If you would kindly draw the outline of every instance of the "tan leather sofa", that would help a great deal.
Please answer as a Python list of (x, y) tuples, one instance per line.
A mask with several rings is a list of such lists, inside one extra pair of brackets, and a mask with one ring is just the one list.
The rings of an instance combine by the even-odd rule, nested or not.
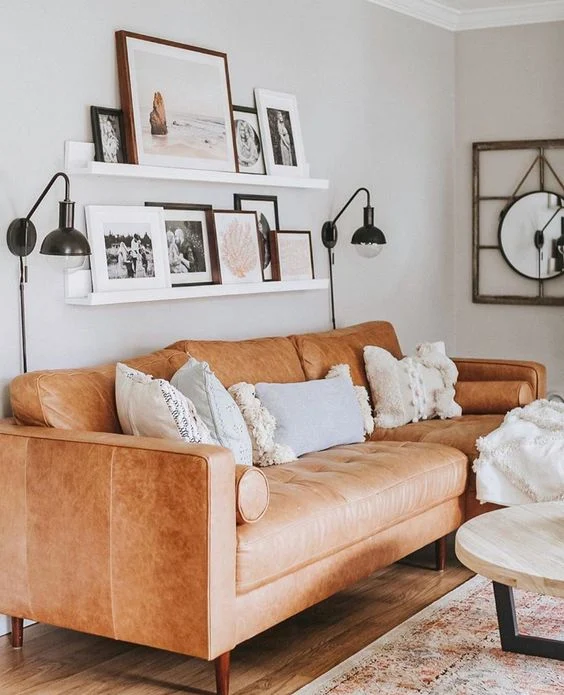
[[(85, 369), (29, 373), (14, 379), (11, 389), (14, 424), (0, 424), (0, 469), (4, 488), (0, 516), (0, 611), (13, 617), (13, 643), (21, 641), (21, 617), (215, 661), (218, 693), (228, 693), (229, 652), (239, 643), (456, 529), (467, 517), (483, 511), (476, 502), (470, 466), (476, 438), (497, 427), (508, 409), (545, 395), (545, 370), (537, 363), (457, 359), (460, 378), (457, 393), (465, 414), (458, 419), (425, 421), (374, 433), (370, 441), (307, 455), (292, 463), (259, 470), (236, 466), (228, 449), (121, 435), (114, 400), (114, 365)], [(324, 377), (332, 364), (349, 363), (355, 383), (366, 385), (362, 354), (364, 345), (380, 345), (400, 357), (401, 351), (392, 325), (384, 322), (372, 322), (327, 333), (238, 341), (182, 341), (153, 354), (125, 361), (134, 367), (168, 380), (190, 355), (208, 361), (226, 387), (238, 381), (294, 382)]]

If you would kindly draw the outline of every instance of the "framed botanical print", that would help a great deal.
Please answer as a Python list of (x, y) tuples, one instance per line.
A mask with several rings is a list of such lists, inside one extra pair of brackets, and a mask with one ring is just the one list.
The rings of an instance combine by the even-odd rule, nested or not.
[(95, 150), (95, 160), (100, 162), (113, 163), (126, 163), (127, 161), (123, 115), (122, 111), (118, 109), (91, 106), (91, 113), (92, 131)]
[(241, 211), (215, 210), (214, 217), (217, 241), (219, 262), (222, 284), (233, 284), (257, 282), (262, 282), (263, 278), (256, 213), (249, 211)]
[(277, 196), (249, 195), (234, 194), (234, 206), (236, 210), (240, 210), (255, 211), (257, 218), (257, 222), (259, 234), (259, 243), (260, 247), (264, 280), (272, 280), (272, 255), (270, 245), (270, 231), (279, 229), (278, 201)]
[(240, 173), (262, 174), (266, 173), (264, 162), (262, 142), (261, 141), (257, 112), (255, 108), (237, 106), (233, 105), (233, 114), (235, 139), (238, 162), (238, 168)]
[(212, 206), (194, 204), (145, 202), (146, 206), (163, 208), (164, 232), (166, 243), (168, 268), (172, 286), (200, 285), (205, 284), (218, 284), (220, 280)]
[(237, 171), (235, 152), (229, 78), (226, 54), (162, 39), (119, 30), (116, 35), (119, 85), (130, 159), (134, 163), (162, 166), (225, 171)]
[(91, 261), (93, 288), (94, 292), (164, 288), (170, 286), (164, 239), (164, 221), (162, 208), (149, 208), (141, 206), (108, 206), (86, 205), (85, 210), (88, 236), (92, 250)]
[(255, 89), (255, 97), (264, 151), (265, 162), (267, 173), (271, 175), (295, 177), (303, 177), (308, 175), (308, 167), (305, 156), (296, 99), (294, 95), (282, 93), (261, 89)]
[(273, 253), (273, 267), (275, 278), (284, 281), (310, 280), (315, 278), (311, 237), (310, 231), (284, 231), (271, 232), (271, 246)]

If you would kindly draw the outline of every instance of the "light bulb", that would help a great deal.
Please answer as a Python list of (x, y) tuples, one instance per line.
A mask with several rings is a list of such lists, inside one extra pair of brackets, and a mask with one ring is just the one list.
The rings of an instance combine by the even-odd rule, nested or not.
[(372, 244), (354, 244), (355, 247), (359, 255), (365, 258), (373, 258), (379, 255), (383, 248), (383, 244), (370, 243)]

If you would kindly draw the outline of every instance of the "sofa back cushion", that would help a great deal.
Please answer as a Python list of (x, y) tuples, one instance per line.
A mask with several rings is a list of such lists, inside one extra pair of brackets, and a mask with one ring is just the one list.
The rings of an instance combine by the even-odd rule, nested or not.
[[(11, 384), (11, 403), (14, 416), (18, 424), (51, 427), (66, 429), (121, 433), (116, 407), (115, 394), (115, 377), (116, 363), (92, 368), (33, 372), (16, 377)], [(186, 361), (186, 355), (180, 351), (162, 350), (157, 352), (124, 361), (127, 365), (154, 377), (170, 380), (172, 376)]]
[(307, 379), (320, 379), (326, 376), (331, 367), (338, 364), (349, 364), (354, 385), (368, 386), (364, 365), (363, 349), (367, 345), (377, 346), (387, 350), (398, 359), (402, 357), (398, 340), (392, 324), (382, 321), (373, 321), (329, 332), (295, 335), (291, 337), (299, 355)]
[(240, 382), (247, 382), (253, 384), (260, 382), (278, 383), (301, 382), (306, 380), (300, 360), (293, 343), (289, 338), (280, 337), (233, 341), (203, 341), (185, 340), (174, 343), (169, 349), (183, 352), (197, 360), (207, 362), (212, 370), (226, 388)]

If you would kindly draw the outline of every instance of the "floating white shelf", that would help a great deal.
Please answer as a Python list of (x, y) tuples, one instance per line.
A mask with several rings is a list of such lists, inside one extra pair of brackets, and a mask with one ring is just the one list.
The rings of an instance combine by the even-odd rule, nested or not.
[(210, 285), (177, 287), (162, 289), (120, 291), (112, 292), (89, 293), (85, 296), (66, 296), (66, 303), (75, 305), (92, 306), (159, 301), (164, 301), (234, 295), (243, 295), (301, 291), (324, 290), (328, 288), (328, 280), (324, 279), (286, 282), (279, 281), (231, 285)]
[(285, 188), (317, 189), (321, 190), (330, 188), (328, 179), (298, 178), (214, 171), (150, 166), (130, 164), (114, 164), (93, 161), (94, 157), (94, 149), (92, 143), (87, 143), (67, 141), (65, 145), (65, 169), (71, 175), (109, 176), (114, 177), (171, 180), (226, 184), (238, 186), (243, 185)]

